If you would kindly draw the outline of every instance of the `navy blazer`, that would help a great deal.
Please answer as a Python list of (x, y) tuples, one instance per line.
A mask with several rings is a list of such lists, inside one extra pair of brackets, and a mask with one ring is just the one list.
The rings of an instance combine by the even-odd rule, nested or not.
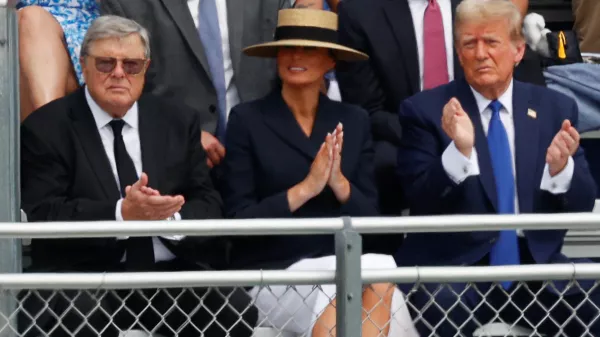
[[(402, 145), (398, 153), (399, 174), (410, 202), (411, 215), (474, 214), (496, 214), (496, 190), (487, 143), (476, 101), (466, 80), (457, 80), (441, 87), (421, 93), (403, 102), (400, 108), (400, 121), (404, 128)], [(515, 135), (516, 181), (520, 213), (588, 212), (594, 208), (595, 186), (581, 147), (573, 157), (575, 166), (570, 188), (565, 194), (555, 195), (539, 189), (545, 164), (546, 151), (565, 119), (569, 119), (573, 125), (577, 124), (578, 112), (576, 104), (571, 98), (549, 89), (520, 82), (515, 80), (513, 88), (513, 103)], [(399, 265), (448, 265), (471, 264), (483, 258), (490, 250), (498, 236), (497, 230), (491, 232), (424, 234), (409, 234), (396, 256)], [(470, 177), (457, 186), (449, 177), (442, 166), (441, 155), (451, 141), (441, 128), (442, 108), (452, 97), (456, 97), (470, 117), (475, 129), (475, 147), (478, 155), (480, 175)], [(546, 230), (542, 231), (524, 231), (533, 257), (537, 263), (564, 262), (566, 258), (561, 251), (566, 230)], [(535, 118), (528, 115), (528, 108), (538, 113)]]
[[(241, 104), (232, 109), (227, 127), (226, 150), (222, 191), (227, 216), (235, 218), (300, 218), (354, 216), (377, 216), (377, 200), (373, 174), (373, 152), (369, 125), (368, 114), (360, 108), (348, 104), (331, 101), (324, 95), (320, 95), (315, 123), (310, 138), (305, 135), (279, 92), (275, 91), (263, 99)], [(232, 253), (233, 268), (252, 267), (285, 267), (302, 258), (333, 254), (333, 236), (270, 236), (233, 239), (235, 243)], [(292, 213), (288, 207), (287, 190), (304, 180), (308, 174), (313, 161), (328, 132), (333, 132), (339, 122), (343, 123), (344, 131), (341, 170), (351, 184), (351, 196), (347, 203), (341, 205), (327, 186), (323, 192)]]

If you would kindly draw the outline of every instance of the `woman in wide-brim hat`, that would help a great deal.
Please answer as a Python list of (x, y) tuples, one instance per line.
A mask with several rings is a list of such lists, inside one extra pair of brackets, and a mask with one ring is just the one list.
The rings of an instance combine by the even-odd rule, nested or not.
[[(230, 113), (225, 144), (227, 153), (224, 160), (222, 192), (228, 217), (240, 218), (303, 218), (377, 215), (377, 193), (374, 181), (373, 154), (368, 114), (359, 107), (329, 100), (320, 90), (324, 74), (334, 68), (336, 60), (355, 61), (366, 60), (369, 56), (337, 43), (337, 15), (326, 11), (302, 9), (280, 10), (274, 41), (248, 47), (244, 51), (247, 55), (276, 58), (282, 86), (265, 98), (238, 105)], [(257, 287), (250, 292), (259, 311), (259, 323), (311, 337), (329, 336), (335, 325), (335, 285), (322, 285), (319, 289), (309, 284), (290, 288), (285, 286)], [(336, 262), (332, 235), (274, 236), (236, 238), (230, 258), (231, 268), (311, 270), (335, 270)], [(397, 337), (417, 336), (402, 295), (393, 283), (366, 285), (363, 292), (363, 307), (370, 317), (363, 316), (362, 335), (366, 337), (390, 336)], [(395, 260), (389, 255), (365, 254), (361, 261), (363, 268), (396, 268)]]

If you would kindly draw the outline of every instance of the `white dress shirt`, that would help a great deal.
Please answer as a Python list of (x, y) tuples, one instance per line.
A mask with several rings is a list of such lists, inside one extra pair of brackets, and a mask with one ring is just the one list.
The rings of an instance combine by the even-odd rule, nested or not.
[[(86, 86), (85, 91), (86, 99), (94, 118), (107, 156), (118, 188), (120, 191), (120, 184), (114, 152), (114, 136), (112, 128), (109, 124), (113, 119), (109, 114), (102, 110), (98, 104), (94, 101)], [(126, 114), (123, 118), (125, 124), (122, 131), (122, 135), (126, 149), (134, 164), (138, 178), (142, 174), (142, 157), (138, 126), (138, 106), (136, 102)], [(154, 254), (156, 262), (172, 260), (175, 256), (164, 245), (158, 238), (153, 237)], [(115, 217), (117, 221), (123, 221), (121, 210), (122, 199), (117, 202), (115, 210)], [(184, 236), (165, 237), (172, 240), (179, 240)], [(175, 217), (177, 221), (181, 219), (180, 214), (176, 212)], [(123, 240), (128, 238), (127, 237), (121, 237), (117, 239)], [(126, 257), (125, 255), (121, 262), (125, 261)]]
[[(442, 155), (442, 164), (447, 174), (455, 183), (460, 184), (469, 176), (478, 175), (480, 172), (477, 153), (475, 147), (469, 159), (459, 151), (452, 141)], [(515, 180), (515, 214), (519, 214), (519, 209), (516, 177), (515, 136), (513, 114), (513, 84), (512, 81), (505, 93), (500, 96), (498, 100), (502, 105), (500, 112), (500, 118), (506, 130), (512, 155), (513, 176)], [(548, 164), (545, 165), (540, 188), (553, 194), (559, 194), (567, 192), (570, 186), (574, 170), (574, 161), (570, 156), (566, 167), (558, 174), (553, 177), (550, 176), (549, 168)], [(482, 126), (486, 136), (487, 134), (492, 112), (488, 106), (492, 102), (471, 88), (476, 100), (477, 106), (481, 116)], [(522, 235), (521, 230), (518, 235)]]
[[(223, 55), (225, 83), (226, 87), (226, 105), (225, 109), (227, 122), (230, 110), (240, 102), (237, 88), (233, 80), (234, 74), (230, 50), (228, 24), (227, 9), (227, 0), (215, 0), (218, 14), (218, 18), (221, 36), (222, 55)], [(199, 19), (200, 15), (199, 10), (200, 0), (186, 0), (196, 28), (198, 29), (199, 25)]]
[[(424, 61), (424, 36), (423, 32), (424, 24), (424, 17), (425, 11), (428, 5), (428, 0), (408, 0), (414, 26), (418, 52), (420, 80), (420, 89), (423, 90), (423, 75), (424, 69), (423, 65)], [(454, 57), (453, 50), (454, 46), (453, 37), (452, 9), (451, 0), (437, 0), (441, 10), (445, 39), (445, 46), (447, 58), (447, 64), (449, 79), (451, 82), (454, 78)]]

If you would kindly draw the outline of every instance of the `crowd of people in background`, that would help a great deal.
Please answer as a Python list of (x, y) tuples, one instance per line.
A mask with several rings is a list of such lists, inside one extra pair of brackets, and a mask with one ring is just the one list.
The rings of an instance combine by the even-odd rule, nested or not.
[[(588, 212), (594, 207), (596, 185), (580, 144), (578, 105), (573, 99), (547, 88), (544, 73), (550, 49), (544, 49), (545, 27), (533, 23), (522, 29), (528, 13), (528, 0), (94, 0), (19, 0), (22, 203), (30, 221), (98, 221), (281, 218)], [(249, 336), (258, 322), (314, 337), (332, 336), (335, 325), (335, 285), (314, 288), (302, 285), (290, 293), (285, 285), (266, 288), (170, 290), (157, 296), (116, 291), (114, 298), (65, 292), (64, 297), (42, 292), (39, 298), (26, 298), (19, 317), (19, 328), (25, 336), (118, 336), (121, 331), (141, 327), (169, 336), (197, 336), (200, 329), (208, 336)], [(472, 335), (479, 322), (487, 322), (498, 314), (505, 320), (533, 327), (548, 336), (563, 332), (570, 336), (599, 335), (600, 296), (590, 282), (581, 281), (577, 290), (557, 281), (553, 291), (529, 281), (540, 305), (531, 305), (532, 293), (507, 281), (494, 290), (490, 284), (479, 284), (480, 289), (489, 289), (486, 308), (479, 306), (481, 294), (461, 283), (438, 292), (439, 284), (428, 284), (413, 292), (412, 285), (372, 284), (364, 285), (362, 335), (399, 337)], [(333, 236), (318, 236), (198, 237), (183, 236), (32, 240), (32, 272), (113, 272), (253, 269), (335, 270)], [(544, 264), (571, 261), (561, 253), (565, 231), (504, 231), (364, 236), (363, 267)], [(600, 1), (574, 0), (575, 29), (583, 53), (600, 53)], [(145, 310), (149, 297), (154, 311)], [(432, 293), (437, 306), (428, 305)], [(574, 307), (579, 320), (570, 319)]]

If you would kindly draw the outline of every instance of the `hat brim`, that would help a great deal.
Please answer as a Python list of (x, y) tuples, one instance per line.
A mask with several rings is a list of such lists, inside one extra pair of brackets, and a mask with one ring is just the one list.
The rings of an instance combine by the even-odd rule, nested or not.
[(264, 43), (251, 46), (243, 49), (244, 53), (249, 56), (273, 58), (277, 56), (278, 48), (283, 46), (300, 47), (313, 47), (331, 49), (337, 60), (348, 61), (363, 61), (369, 59), (368, 55), (358, 51), (335, 43), (296, 39), (291, 39), (289, 40), (283, 40)]

